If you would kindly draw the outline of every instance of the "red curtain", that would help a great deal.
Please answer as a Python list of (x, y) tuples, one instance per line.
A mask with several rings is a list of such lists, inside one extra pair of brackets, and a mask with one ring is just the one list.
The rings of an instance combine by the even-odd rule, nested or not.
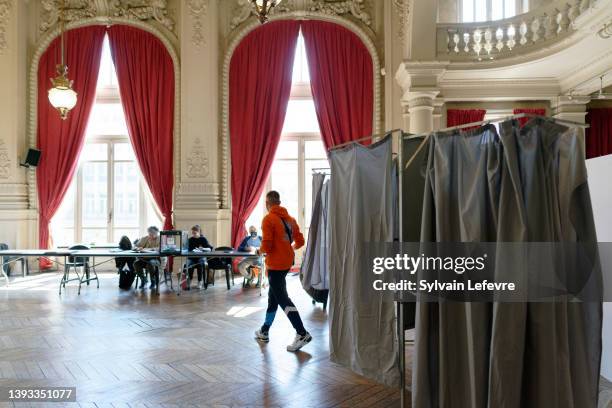
[(612, 154), (612, 108), (599, 108), (595, 109), (589, 109), (587, 113), (587, 122), (590, 126), (586, 131), (585, 142), (587, 159)]
[[(56, 76), (56, 66), (60, 61), (60, 39), (54, 40), (39, 60), (37, 114), (38, 118), (37, 145), (42, 154), (36, 173), (39, 205), (39, 247), (45, 249), (49, 247), (49, 223), (59, 207), (69, 187), (78, 163), (78, 158), (84, 143), (84, 136), (95, 95), (103, 41), (106, 29), (102, 26), (91, 26), (67, 31), (65, 39), (65, 60), (69, 70), (68, 77), (74, 81), (73, 86), (78, 95), (78, 102), (66, 120), (61, 120), (59, 113), (50, 104), (48, 98), (48, 90), (51, 86), (50, 79)], [(41, 267), (45, 267), (44, 262), (41, 262)]]
[(175, 85), (174, 65), (171, 57), (162, 42), (151, 34), (140, 29), (114, 24), (109, 30), (109, 40), (113, 61), (116, 68), (122, 104), (126, 119), (129, 134), (140, 168), (155, 201), (164, 217), (164, 230), (172, 229), (173, 187), (173, 144)]
[[(546, 109), (542, 108), (517, 108), (512, 112), (516, 115), (517, 114), (523, 113), (541, 116), (545, 116), (546, 114)], [(530, 119), (531, 118), (519, 118), (519, 123), (521, 127), (525, 125)]]
[(322, 137), (327, 148), (372, 134), (373, 124), (373, 65), (371, 55), (359, 37), (349, 30), (337, 24), (313, 20), (308, 20), (301, 23), (302, 31), (304, 36), (310, 73), (311, 87)]
[(464, 125), (470, 123), (483, 121), (487, 110), (477, 109), (447, 109), (447, 127), (451, 127)]
[(299, 21), (279, 21), (265, 24), (252, 32), (239, 44), (234, 53), (230, 64), (229, 93), (229, 118), (232, 172), (232, 224), (231, 235), (233, 246), (237, 247), (245, 234), (244, 224), (256, 205), (266, 183), (280, 138), (292, 85), (292, 71), (299, 28)]

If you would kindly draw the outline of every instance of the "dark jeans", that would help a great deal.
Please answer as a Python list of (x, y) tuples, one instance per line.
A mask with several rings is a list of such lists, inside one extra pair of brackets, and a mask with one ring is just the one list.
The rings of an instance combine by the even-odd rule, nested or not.
[(268, 270), (269, 281), (268, 304), (265, 321), (262, 327), (262, 332), (267, 333), (274, 319), (278, 307), (280, 306), (287, 316), (295, 330), (300, 335), (304, 335), (306, 331), (298, 311), (294, 304), (289, 297), (286, 288), (286, 276), (289, 270), (280, 271), (272, 270)]
[(197, 273), (198, 281), (203, 281), (204, 271), (206, 267), (206, 258), (188, 258), (187, 261), (186, 266), (188, 269), (188, 273), (189, 279), (192, 279), (193, 273), (193, 269), (196, 269)]
[(155, 258), (138, 258), (134, 263), (135, 272), (141, 279), (144, 283), (145, 277), (144, 271), (148, 272), (152, 283), (157, 284), (157, 277), (158, 270), (161, 265), (160, 260)]

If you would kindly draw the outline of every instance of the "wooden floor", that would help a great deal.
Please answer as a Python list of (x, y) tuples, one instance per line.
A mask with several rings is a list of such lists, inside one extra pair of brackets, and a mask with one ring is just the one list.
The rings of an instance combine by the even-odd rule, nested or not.
[[(253, 338), (253, 331), (261, 324), (267, 300), (259, 296), (259, 289), (242, 289), (240, 277), (231, 291), (226, 290), (223, 279), (219, 277), (216, 286), (204, 291), (190, 291), (178, 297), (163, 287), (159, 296), (150, 295), (149, 291), (123, 292), (117, 289), (117, 277), (113, 274), (102, 275), (100, 289), (93, 287), (84, 288), (78, 297), (76, 287), (71, 287), (60, 297), (57, 292), (60, 276), (54, 273), (14, 279), (8, 289), (0, 287), (0, 387), (51, 386), (73, 386), (77, 388), (77, 404), (20, 404), (16, 406), (147, 407), (184, 407), (201, 406), (238, 407), (399, 407), (399, 390), (377, 385), (329, 361), (327, 314), (318, 306), (314, 307), (294, 276), (288, 279), (289, 292), (301, 312), (306, 328), (313, 334), (313, 341), (299, 353), (288, 353), (285, 348), (295, 334), (285, 316), (280, 311), (271, 331), (271, 343), (259, 344)], [(13, 406), (0, 401), (0, 407)]]

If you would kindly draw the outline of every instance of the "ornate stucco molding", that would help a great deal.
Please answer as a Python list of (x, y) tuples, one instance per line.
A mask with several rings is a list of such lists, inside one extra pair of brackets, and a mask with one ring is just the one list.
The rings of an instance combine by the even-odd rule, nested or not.
[(191, 39), (193, 44), (198, 47), (202, 45), (206, 45), (206, 40), (203, 31), (204, 25), (203, 20), (207, 13), (209, 0), (187, 0), (187, 6), (190, 17), (192, 21), (192, 35)]
[(8, 148), (4, 140), (0, 140), (0, 179), (9, 179), (11, 174), (11, 161)]
[(190, 150), (186, 164), (186, 175), (191, 179), (202, 179), (207, 178), (210, 172), (209, 167), (209, 160), (205, 149), (200, 139), (201, 138), (196, 138)]
[(400, 27), (398, 31), (398, 36), (402, 41), (406, 38), (409, 28), (410, 21), (409, 17), (411, 9), (411, 0), (393, 0), (394, 6), (399, 19)]
[[(367, 26), (371, 26), (372, 20), (371, 16), (366, 7), (368, 4), (367, 0), (288, 0), (272, 10), (272, 14), (292, 13), (301, 12), (314, 12), (334, 16), (350, 16)], [(236, 28), (248, 19), (254, 12), (253, 8), (248, 0), (238, 0), (232, 16), (231, 25), (231, 29)]]
[(8, 47), (8, 41), (6, 35), (6, 31), (8, 23), (10, 19), (10, 16), (13, 4), (13, 0), (0, 0), (0, 54)]
[(598, 32), (598, 34), (601, 38), (606, 39), (612, 38), (612, 19), (611, 21), (604, 25)]
[[(76, 22), (80, 20), (98, 17), (119, 17), (139, 21), (155, 21), (173, 32), (175, 26), (174, 22), (168, 15), (167, 0), (64, 0), (64, 18), (66, 22)], [(42, 22), (40, 26), (41, 32), (45, 32), (58, 23), (60, 15), (60, 0), (41, 0)]]

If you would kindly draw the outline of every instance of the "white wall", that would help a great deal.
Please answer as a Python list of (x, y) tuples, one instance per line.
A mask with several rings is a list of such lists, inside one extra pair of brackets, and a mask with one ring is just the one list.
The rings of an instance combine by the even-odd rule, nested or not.
[[(598, 239), (599, 242), (612, 242), (612, 203), (612, 186), (610, 183), (610, 174), (612, 174), (612, 155), (587, 160), (587, 166), (589, 181), (589, 185)], [(603, 345), (603, 349), (601, 373), (607, 380), (612, 380), (612, 303), (604, 303)], [(601, 255), (602, 269), (604, 273), (604, 281), (606, 278), (606, 271), (612, 271), (612, 254), (602, 251)], [(609, 284), (603, 287), (610, 287)]]

